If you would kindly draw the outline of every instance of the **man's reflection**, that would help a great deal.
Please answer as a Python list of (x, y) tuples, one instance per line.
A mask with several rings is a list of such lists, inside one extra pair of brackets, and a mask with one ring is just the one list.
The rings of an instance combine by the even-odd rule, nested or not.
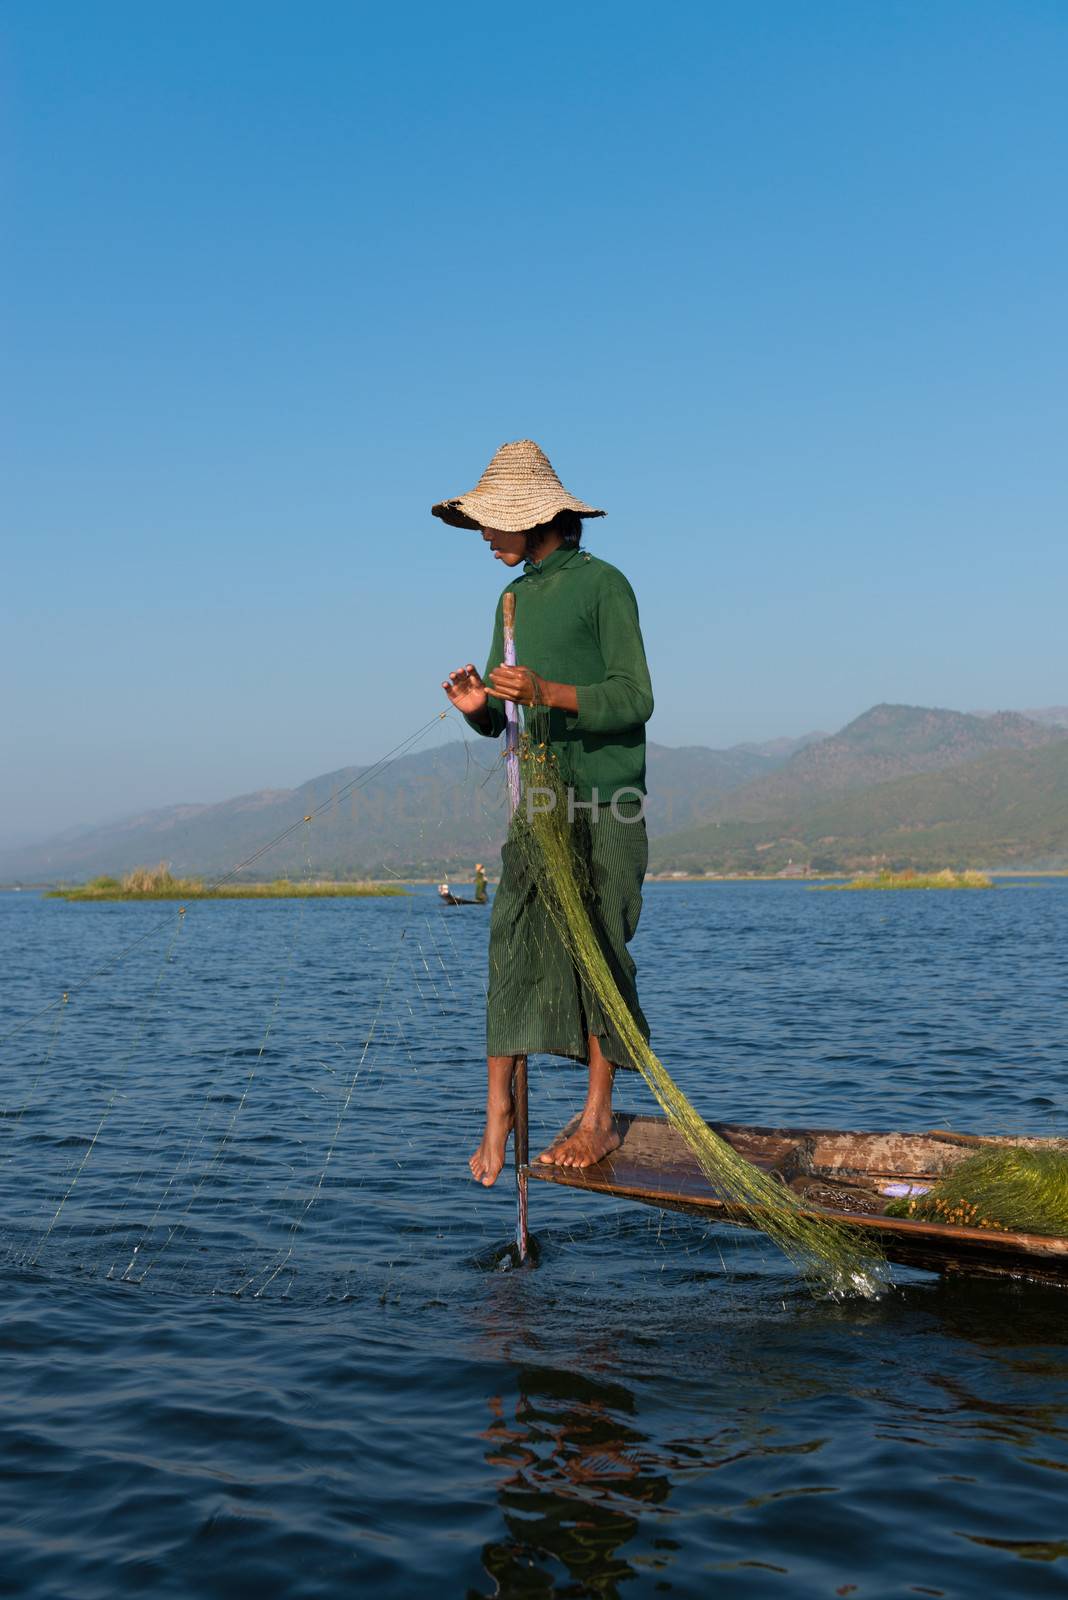
[(633, 1396), (624, 1387), (550, 1369), (523, 1368), (518, 1373), (519, 1394), (510, 1418), (500, 1397), (490, 1398), (491, 1422), (482, 1435), (489, 1445), (485, 1458), (500, 1474), (498, 1497), (510, 1538), (484, 1546), (482, 1562), (496, 1586), (487, 1593), (545, 1595), (555, 1592), (559, 1563), (580, 1593), (614, 1598), (620, 1584), (637, 1572), (618, 1552), (637, 1533), (641, 1506), (663, 1504), (670, 1493), (670, 1481), (643, 1434), (623, 1417), (634, 1413)]

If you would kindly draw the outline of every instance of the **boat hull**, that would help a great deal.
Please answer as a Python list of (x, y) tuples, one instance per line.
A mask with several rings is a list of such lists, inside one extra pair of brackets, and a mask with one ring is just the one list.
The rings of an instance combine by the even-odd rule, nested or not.
[[(833, 1217), (867, 1233), (891, 1261), (938, 1272), (1019, 1278), (1068, 1286), (1068, 1239), (886, 1216), (889, 1197), (881, 1192), (890, 1183), (928, 1183), (978, 1149), (1003, 1144), (1068, 1150), (1068, 1139), (988, 1138), (939, 1130), (923, 1133), (876, 1133), (804, 1128), (775, 1128), (710, 1122), (709, 1126), (749, 1160), (777, 1176), (813, 1214)], [(681, 1134), (663, 1118), (620, 1113), (618, 1121), (622, 1138), (620, 1148), (588, 1169), (567, 1168), (534, 1161), (524, 1169), (529, 1178), (697, 1216), (709, 1223), (739, 1223), (713, 1183), (705, 1176)]]

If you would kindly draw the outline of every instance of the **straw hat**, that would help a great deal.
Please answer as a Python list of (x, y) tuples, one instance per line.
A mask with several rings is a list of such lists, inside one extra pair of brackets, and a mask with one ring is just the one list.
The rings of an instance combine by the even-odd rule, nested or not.
[(582, 517), (602, 517), (605, 511), (591, 508), (565, 490), (545, 453), (531, 439), (504, 444), (498, 449), (473, 490), (458, 497), (435, 504), (431, 513), (450, 525), (472, 529), (489, 528), (505, 532), (521, 532), (550, 521), (561, 511), (570, 510)]

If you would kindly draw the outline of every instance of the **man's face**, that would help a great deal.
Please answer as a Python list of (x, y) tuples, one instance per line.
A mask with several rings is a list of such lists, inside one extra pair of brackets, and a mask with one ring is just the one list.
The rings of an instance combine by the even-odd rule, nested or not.
[(482, 527), (481, 532), (483, 538), (490, 546), (495, 559), (502, 561), (507, 567), (514, 567), (524, 562), (526, 549), (526, 536), (523, 532), (511, 533)]

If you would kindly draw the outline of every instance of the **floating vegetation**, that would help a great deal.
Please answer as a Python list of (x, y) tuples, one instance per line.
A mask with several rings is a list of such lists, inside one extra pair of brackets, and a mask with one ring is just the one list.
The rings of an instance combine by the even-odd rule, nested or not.
[(877, 873), (859, 874), (848, 883), (819, 886), (821, 890), (834, 892), (864, 890), (991, 889), (995, 885), (988, 874), (974, 870), (954, 871), (946, 867), (937, 873), (920, 873), (911, 869), (898, 872), (884, 871)]
[(1068, 1151), (1013, 1146), (987, 1148), (961, 1162), (946, 1173), (926, 1195), (896, 1201), (886, 1209), (888, 1215), (989, 1229), (1068, 1237)]
[(98, 877), (83, 885), (63, 887), (50, 891), (49, 897), (75, 901), (116, 901), (278, 898), (394, 896), (406, 893), (402, 886), (365, 882), (293, 882), (284, 878), (266, 883), (242, 883), (230, 882), (214, 885), (198, 879), (173, 877), (165, 861), (154, 867), (138, 867), (122, 878), (108, 876)]
[(859, 1231), (814, 1212), (777, 1178), (746, 1160), (708, 1126), (650, 1047), (619, 990), (592, 923), (587, 904), (589, 888), (568, 817), (567, 796), (552, 752), (524, 738), (520, 751), (524, 798), (513, 819), (509, 842), (526, 856), (552, 923), (581, 976), (625, 1050), (630, 1064), (643, 1075), (672, 1126), (682, 1134), (706, 1177), (716, 1185), (733, 1219), (759, 1228), (802, 1270), (835, 1295), (877, 1294), (883, 1256)]

